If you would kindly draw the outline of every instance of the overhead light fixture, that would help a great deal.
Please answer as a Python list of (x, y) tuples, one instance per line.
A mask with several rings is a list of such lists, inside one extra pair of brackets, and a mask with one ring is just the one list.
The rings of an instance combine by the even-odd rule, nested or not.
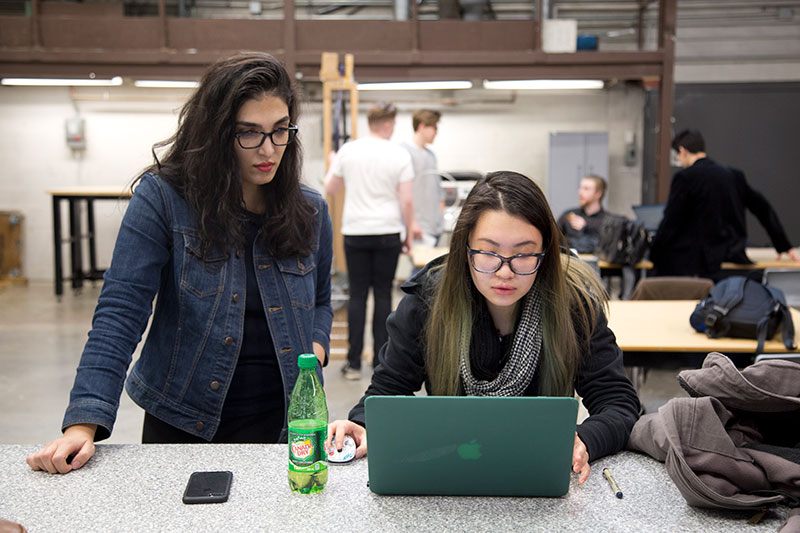
[(3, 78), (0, 84), (8, 86), (121, 86), (123, 82), (122, 77), (116, 76), (110, 79), (87, 78), (81, 79), (66, 79), (56, 78), (52, 79), (42, 78)]
[(483, 80), (483, 87), (487, 89), (524, 90), (565, 90), (588, 89), (602, 89), (605, 83), (601, 80), (570, 80), (568, 79), (560, 80), (536, 79), (534, 80), (507, 80), (495, 81)]
[(168, 88), (191, 89), (199, 87), (199, 81), (179, 80), (135, 80), (133, 86), (145, 88)]
[(374, 83), (359, 83), (357, 87), (359, 91), (393, 91), (416, 90), (432, 90), (455, 89), (468, 89), (472, 87), (471, 81), (417, 81), (415, 82), (396, 82)]

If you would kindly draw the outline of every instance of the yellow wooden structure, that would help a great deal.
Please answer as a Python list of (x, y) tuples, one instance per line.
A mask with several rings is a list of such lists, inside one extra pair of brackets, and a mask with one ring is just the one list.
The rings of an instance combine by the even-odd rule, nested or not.
[[(339, 72), (339, 57), (337, 53), (331, 52), (323, 52), (321, 61), (320, 76), (323, 86), (323, 152), (326, 158), (325, 167), (327, 172), (331, 161), (329, 156), (332, 150), (333, 112), (333, 91), (345, 91), (349, 92), (350, 128), (350, 139), (355, 139), (357, 135), (358, 103), (358, 95), (357, 84), (353, 78), (354, 62), (353, 54), (344, 54), (344, 74)], [(333, 226), (333, 240), (334, 268), (339, 271), (346, 272), (346, 265), (341, 228), (344, 197), (344, 188), (336, 194), (328, 197), (329, 208)]]

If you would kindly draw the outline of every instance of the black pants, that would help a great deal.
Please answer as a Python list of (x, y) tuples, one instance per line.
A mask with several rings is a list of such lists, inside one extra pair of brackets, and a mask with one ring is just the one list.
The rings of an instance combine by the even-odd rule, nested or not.
[(364, 345), (364, 334), (367, 296), (370, 288), (373, 290), (374, 310), (372, 323), (374, 356), (373, 365), (377, 362), (378, 351), (388, 339), (386, 329), (386, 320), (391, 311), (392, 306), (391, 295), (393, 280), (402, 246), (399, 234), (382, 235), (345, 236), (344, 243), (350, 290), (348, 306), (348, 333), (349, 341), (348, 362), (352, 368), (361, 369), (361, 357)]
[[(227, 420), (223, 419), (216, 433), (211, 442), (216, 443), (279, 443), (284, 419), (284, 414), (282, 410), (275, 410), (274, 412), (243, 416)], [(145, 412), (142, 437), (142, 444), (205, 443), (209, 441), (175, 427)]]

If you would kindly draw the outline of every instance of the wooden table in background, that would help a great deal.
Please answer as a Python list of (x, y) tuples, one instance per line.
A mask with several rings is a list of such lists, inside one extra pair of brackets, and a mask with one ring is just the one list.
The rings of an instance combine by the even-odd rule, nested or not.
[[(741, 270), (745, 271), (756, 270), (762, 270), (768, 268), (779, 268), (800, 269), (800, 263), (792, 261), (786, 255), (782, 256), (780, 260), (777, 259), (778, 255), (774, 248), (762, 247), (756, 248), (746, 248), (747, 257), (755, 263), (751, 264), (740, 264), (728, 262), (722, 262), (722, 270)], [(795, 250), (800, 254), (800, 249)]]
[(410, 254), (415, 267), (424, 267), (427, 263), (436, 258), (449, 252), (449, 247), (433, 247), (422, 245), (413, 246)]
[[(670, 366), (698, 366), (707, 353), (717, 351), (729, 356), (739, 365), (751, 364), (756, 354), (757, 340), (724, 337), (713, 339), (695, 331), (689, 323), (689, 318), (698, 301), (692, 300), (649, 300), (627, 301), (616, 300), (609, 302), (609, 326), (616, 336), (618, 344), (623, 352), (626, 365), (647, 367)], [(800, 353), (800, 350), (787, 350), (781, 341), (780, 330), (773, 339), (766, 342), (762, 353)], [(800, 325), (800, 310), (790, 309), (795, 326)]]

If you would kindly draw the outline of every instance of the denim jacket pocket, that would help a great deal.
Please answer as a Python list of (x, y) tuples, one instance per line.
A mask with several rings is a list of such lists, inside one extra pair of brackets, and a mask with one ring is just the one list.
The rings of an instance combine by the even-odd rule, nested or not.
[(203, 244), (199, 237), (184, 233), (184, 250), (180, 284), (182, 288), (200, 298), (216, 295), (223, 290), (228, 255), (212, 246), (204, 260), (203, 258)]
[(278, 260), (277, 265), (285, 282), (288, 291), (292, 306), (297, 308), (306, 309), (311, 309), (315, 306), (316, 296), (316, 266), (313, 255), (305, 257), (291, 257)]

